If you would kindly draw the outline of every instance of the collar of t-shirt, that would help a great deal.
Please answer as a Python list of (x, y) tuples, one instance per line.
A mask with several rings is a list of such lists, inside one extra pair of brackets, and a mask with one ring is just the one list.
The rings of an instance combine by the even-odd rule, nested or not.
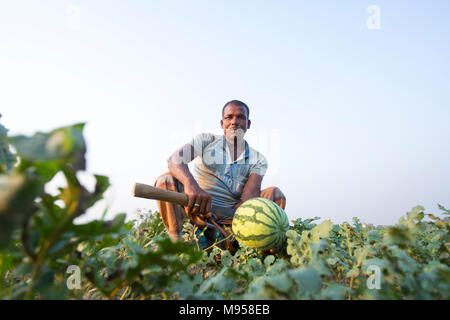
[[(222, 147), (223, 160), (225, 164), (230, 163), (246, 163), (246, 165), (249, 161), (249, 147), (247, 141), (244, 140), (245, 144), (245, 152), (242, 152), (239, 156), (235, 161), (232, 161), (233, 157), (228, 146), (226, 142), (225, 136), (223, 136), (222, 139), (221, 147)], [(229, 161), (226, 161), (228, 157)]]

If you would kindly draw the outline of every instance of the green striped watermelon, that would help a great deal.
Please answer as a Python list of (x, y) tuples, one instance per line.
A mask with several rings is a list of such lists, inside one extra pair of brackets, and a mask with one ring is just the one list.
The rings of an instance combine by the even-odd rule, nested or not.
[(289, 220), (282, 208), (272, 201), (264, 198), (254, 198), (246, 201), (237, 209), (233, 218), (232, 227), (233, 232), (237, 240), (249, 247), (267, 250), (281, 244), (285, 239), (285, 234), (289, 227)]

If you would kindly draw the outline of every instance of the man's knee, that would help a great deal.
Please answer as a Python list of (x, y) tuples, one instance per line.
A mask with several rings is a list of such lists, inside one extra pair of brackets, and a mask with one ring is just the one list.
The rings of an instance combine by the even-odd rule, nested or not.
[(278, 205), (284, 209), (286, 204), (286, 198), (282, 191), (277, 187), (276, 186), (272, 186), (270, 187), (265, 189), (261, 191), (261, 197), (269, 199), (273, 201), (278, 204)]
[(171, 189), (175, 188), (176, 184), (176, 179), (173, 175), (168, 172), (158, 177), (155, 182), (154, 186), (163, 189)]
[(262, 196), (266, 195), (272, 197), (281, 197), (285, 198), (284, 194), (283, 193), (279, 188), (275, 186), (272, 186), (262, 190), (261, 193)]

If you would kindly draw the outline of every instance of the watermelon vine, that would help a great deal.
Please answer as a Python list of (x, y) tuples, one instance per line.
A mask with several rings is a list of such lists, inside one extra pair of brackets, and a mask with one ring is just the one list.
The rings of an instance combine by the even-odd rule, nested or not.
[[(334, 224), (328, 220), (316, 224), (317, 217), (292, 221), (283, 244), (278, 252), (271, 254), (243, 245), (233, 254), (214, 245), (206, 250), (199, 250), (196, 227), (185, 222), (185, 242), (172, 243), (168, 237), (158, 212), (139, 210), (140, 219), (125, 222), (125, 214), (119, 214), (111, 221), (98, 220), (83, 224), (74, 224), (74, 219), (83, 214), (102, 198), (109, 185), (108, 177), (95, 175), (96, 187), (92, 193), (77, 179), (77, 173), (86, 169), (83, 123), (29, 136), (8, 137), (6, 129), (0, 125), (0, 299), (448, 299), (450, 294), (449, 238), (450, 210), (439, 204), (440, 215), (427, 213), (423, 207), (415, 207), (395, 225), (379, 227), (362, 225), (356, 217), (351, 223)], [(45, 187), (57, 173), (62, 173), (67, 184), (56, 194), (47, 194)], [(68, 270), (79, 270), (79, 284)]]

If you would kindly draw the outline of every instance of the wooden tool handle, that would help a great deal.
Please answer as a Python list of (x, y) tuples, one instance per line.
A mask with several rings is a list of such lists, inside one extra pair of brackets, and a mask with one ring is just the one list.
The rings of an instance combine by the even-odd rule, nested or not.
[[(148, 185), (139, 183), (135, 183), (133, 188), (132, 195), (137, 197), (156, 200), (165, 201), (178, 204), (184, 207), (188, 206), (188, 197), (183, 193), (166, 190)], [(211, 212), (233, 218), (235, 211), (233, 208), (224, 207), (211, 204)]]
[(158, 188), (148, 185), (139, 183), (135, 183), (133, 188), (132, 195), (136, 197), (165, 201), (178, 204), (182, 206), (187, 206), (188, 202), (188, 198), (185, 194), (177, 192), (162, 189)]

